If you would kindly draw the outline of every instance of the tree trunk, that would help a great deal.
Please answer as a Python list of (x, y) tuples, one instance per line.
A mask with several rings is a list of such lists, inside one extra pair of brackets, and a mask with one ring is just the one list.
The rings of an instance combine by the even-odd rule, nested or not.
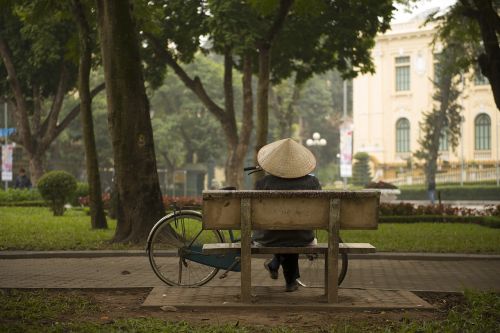
[(82, 5), (79, 0), (74, 0), (73, 5), (74, 12), (79, 28), (80, 53), (78, 79), (78, 87), (80, 99), (80, 108), (82, 128), (84, 140), (86, 161), (86, 167), (89, 189), (91, 225), (93, 229), (107, 229), (107, 221), (104, 211), (98, 162), (94, 133), (90, 89), (89, 79), (91, 68), (91, 50), (90, 29), (88, 25)]
[[(28, 97), (24, 95), (18, 77), (16, 69), (12, 60), (12, 54), (6, 41), (0, 35), (0, 52), (8, 77), (10, 87), (14, 96), (15, 104), (14, 118), (15, 118), (17, 131), (12, 137), (13, 141), (21, 145), (28, 154), (30, 161), (30, 170), (32, 182), (35, 185), (44, 172), (43, 164), (43, 160), (45, 153), (52, 143), (59, 135), (76, 117), (79, 113), (80, 107), (78, 104), (59, 122), (59, 115), (62, 108), (65, 92), (67, 88), (68, 74), (64, 63), (61, 64), (61, 71), (59, 74), (59, 79), (58, 88), (53, 100), (50, 111), (46, 118), (41, 123), (42, 103), (38, 89), (34, 85), (33, 90), (34, 94), (28, 98), (35, 99), (35, 107), (33, 112), (29, 111), (27, 101)], [(103, 83), (93, 88), (90, 94), (92, 98), (105, 88)], [(30, 117), (32, 117), (31, 122), (34, 126), (32, 130), (30, 126)]]
[(463, 0), (460, 2), (471, 11), (465, 14), (474, 18), (479, 25), (483, 42), (485, 53), (481, 54), (478, 59), (479, 64), (482, 74), (487, 77), (490, 83), (493, 94), (494, 100), (498, 110), (500, 110), (500, 48), (498, 36), (500, 33), (500, 19), (497, 12), (498, 8), (495, 9), (491, 0), (474, 0), (474, 2), (476, 9), (472, 9), (470, 2)]
[(119, 212), (119, 218), (114, 241), (119, 242), (143, 242), (155, 222), (164, 215), (164, 211), (156, 165), (154, 146), (149, 110), (149, 106), (145, 90), (140, 57), (138, 38), (133, 20), (129, 1), (121, 0), (98, 0), (98, 23), (100, 32), (102, 53), (107, 95), (108, 117), (113, 146), (115, 174), (117, 183), (119, 199), (123, 213)]
[(44, 172), (43, 160), (44, 152), (37, 151), (33, 152), (27, 151), (29, 159), (29, 167), (31, 176), (31, 180), (34, 187), (37, 183), (39, 179), (43, 176)]
[[(270, 48), (266, 46), (259, 49), (259, 70), (258, 75), (257, 98), (257, 102), (256, 133), (256, 141), (254, 155), (254, 161), (257, 166), (257, 156), (258, 152), (263, 146), (267, 144), (268, 128), (268, 107), (270, 64)], [(258, 172), (254, 174), (254, 182), (263, 177), (263, 173)]]

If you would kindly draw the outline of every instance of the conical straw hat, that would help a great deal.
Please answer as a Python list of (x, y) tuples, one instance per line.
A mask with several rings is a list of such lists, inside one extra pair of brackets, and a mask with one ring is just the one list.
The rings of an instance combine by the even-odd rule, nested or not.
[(313, 171), (316, 165), (316, 159), (310, 150), (290, 138), (286, 138), (269, 144), (261, 148), (257, 155), (257, 160), (260, 167), (270, 174), (282, 178), (298, 178), (306, 175)]

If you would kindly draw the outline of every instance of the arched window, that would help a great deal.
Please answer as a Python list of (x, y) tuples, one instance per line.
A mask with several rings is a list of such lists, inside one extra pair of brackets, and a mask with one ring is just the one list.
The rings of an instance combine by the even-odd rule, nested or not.
[(410, 124), (408, 119), (404, 118), (400, 118), (396, 123), (396, 152), (401, 153), (411, 152), (410, 151)]
[(475, 150), (490, 150), (491, 148), (490, 144), (491, 138), (491, 122), (490, 117), (486, 114), (481, 114), (476, 117), (474, 124), (475, 124)]

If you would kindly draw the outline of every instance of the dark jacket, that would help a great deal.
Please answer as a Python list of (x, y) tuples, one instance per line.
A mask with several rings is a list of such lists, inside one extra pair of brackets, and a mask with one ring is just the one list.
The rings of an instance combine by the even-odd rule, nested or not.
[[(309, 244), (314, 238), (314, 232), (311, 230), (257, 230), (253, 232), (252, 239), (266, 246), (304, 246)], [(270, 175), (268, 175), (256, 182), (255, 187), (256, 190), (321, 190), (321, 185), (316, 177), (309, 175), (299, 178), (286, 179)]]
[(14, 188), (19, 189), (24, 189), (24, 188), (28, 189), (32, 187), (32, 184), (28, 176), (26, 175), (21, 175), (17, 176), (14, 184)]

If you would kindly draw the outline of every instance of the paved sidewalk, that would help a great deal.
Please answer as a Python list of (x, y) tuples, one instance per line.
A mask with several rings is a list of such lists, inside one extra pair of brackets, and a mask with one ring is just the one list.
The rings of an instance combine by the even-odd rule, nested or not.
[[(362, 288), (393, 289), (415, 291), (435, 291), (462, 292), (465, 288), (500, 291), (500, 256), (483, 257), (442, 255), (440, 256), (404, 257), (388, 259), (381, 256), (370, 259), (358, 259), (350, 260), (348, 273), (342, 287), (347, 288)], [(106, 257), (80, 258), (40, 258), (6, 259), (0, 255), (0, 288), (125, 288), (162, 286), (163, 284), (153, 273), (146, 256), (118, 256), (114, 255)], [(282, 280), (270, 280), (262, 264), (264, 259), (254, 258), (252, 262), (252, 280), (254, 285), (272, 286), (284, 284)], [(239, 273), (230, 273), (228, 278), (222, 280), (215, 278), (207, 285), (212, 286), (240, 286)], [(172, 257), (172, 266), (177, 265)]]

